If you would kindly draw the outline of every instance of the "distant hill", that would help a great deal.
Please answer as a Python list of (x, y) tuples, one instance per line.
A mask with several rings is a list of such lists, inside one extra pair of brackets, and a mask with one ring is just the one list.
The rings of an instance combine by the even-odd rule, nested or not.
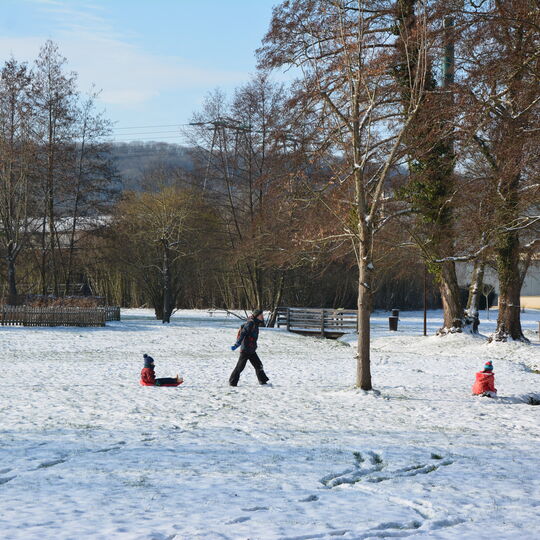
[(194, 167), (192, 156), (193, 149), (176, 144), (149, 141), (145, 142), (116, 143), (112, 144), (112, 156), (118, 170), (122, 183), (123, 190), (141, 190), (145, 175), (152, 169), (172, 170), (183, 169), (187, 171), (192, 171)]
[[(150, 173), (158, 170), (162, 172), (165, 180), (169, 176), (172, 180), (177, 175), (179, 170), (183, 170), (189, 173), (193, 173), (196, 167), (196, 161), (201, 167), (201, 152), (193, 147), (154, 141), (143, 142), (113, 143), (111, 152), (113, 160), (116, 165), (122, 185), (122, 189), (139, 191), (148, 188), (152, 181), (148, 179)], [(398, 185), (402, 183), (408, 174), (405, 166), (401, 165), (389, 171), (387, 182), (388, 190), (392, 191)]]

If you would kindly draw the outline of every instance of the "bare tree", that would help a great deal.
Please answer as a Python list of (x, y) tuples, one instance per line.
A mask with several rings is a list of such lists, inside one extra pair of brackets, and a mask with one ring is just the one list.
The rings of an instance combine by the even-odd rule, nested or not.
[(201, 251), (210, 234), (209, 222), (215, 219), (212, 212), (196, 193), (190, 190), (171, 187), (166, 187), (152, 192), (140, 193), (131, 192), (126, 195), (119, 205), (110, 231), (114, 253), (119, 260), (120, 265), (139, 282), (141, 288), (145, 290), (150, 298), (155, 309), (157, 317), (165, 323), (170, 322), (170, 317), (176, 306), (182, 285), (183, 265), (188, 258)]
[(489, 239), (494, 248), (500, 290), (497, 328), (493, 338), (497, 340), (515, 339), (525, 341), (520, 324), (520, 292), (524, 276), (520, 264), (522, 250), (520, 239), (526, 231), (540, 219), (536, 214), (540, 191), (538, 179), (540, 120), (540, 10), (530, 2), (515, 1), (491, 2), (477, 6), (474, 2), (469, 6), (467, 31), (463, 34), (469, 61), (464, 66), (466, 75), (463, 85), (463, 94), (467, 109), (469, 124), (469, 137), (476, 147), (477, 154), (486, 163), (489, 190), (486, 194), (492, 219)]
[(289, 137), (285, 129), (288, 115), (285, 105), (286, 93), (283, 87), (271, 82), (267, 74), (260, 72), (253, 77), (251, 81), (236, 90), (231, 104), (221, 92), (214, 92), (208, 97), (203, 110), (195, 116), (189, 133), (194, 143), (202, 150), (201, 169), (202, 180), (201, 185), (207, 199), (220, 208), (227, 249), (227, 258), (234, 269), (234, 276), (239, 292), (236, 299), (241, 305), (273, 307), (279, 300), (285, 277), (285, 268), (276, 268), (276, 251), (275, 236), (278, 214), (274, 212), (283, 201), (283, 195), (276, 187), (287, 173), (286, 164), (290, 149), (284, 141)]
[[(409, 179), (400, 194), (410, 205), (415, 217), (410, 228), (412, 237), (419, 247), (428, 269), (436, 280), (443, 304), (444, 322), (439, 335), (460, 329), (466, 320), (461, 302), (454, 260), (457, 234), (453, 200), (456, 194), (456, 186), (454, 170), (455, 159), (453, 135), (456, 113), (453, 96), (453, 36), (450, 32), (453, 23), (451, 3), (446, 2), (442, 10), (439, 2), (424, 2), (416, 0), (397, 0), (396, 5), (396, 25), (398, 37), (395, 71), (396, 82), (402, 87), (402, 97), (408, 107), (410, 80), (415, 74), (422, 45), (422, 35), (425, 25), (429, 25), (432, 50), (436, 51), (428, 60), (427, 74), (423, 79), (422, 100), (419, 112), (409, 128), (405, 137), (408, 157)], [(442, 85), (437, 83), (433, 62), (438, 59), (436, 52), (445, 50), (446, 54)], [(430, 20), (425, 20), (427, 10)]]
[(97, 93), (92, 91), (77, 108), (73, 130), (74, 140), (70, 155), (70, 161), (65, 164), (72, 169), (61, 189), (63, 212), (69, 219), (69, 234), (66, 259), (64, 266), (64, 281), (68, 290), (75, 271), (75, 253), (80, 234), (82, 218), (99, 224), (105, 217), (118, 197), (115, 167), (110, 157), (111, 144), (105, 139), (111, 132), (110, 122), (94, 109)]
[(398, 115), (396, 104), (396, 91), (390, 75), (393, 56), (387, 53), (394, 48), (392, 2), (337, 1), (323, 0), (315, 1), (298, 0), (282, 3), (274, 9), (271, 27), (259, 52), (263, 66), (270, 68), (296, 66), (302, 70), (303, 76), (298, 91), (311, 110), (317, 110), (319, 122), (316, 128), (321, 140), (320, 150), (326, 152), (330, 149), (342, 156), (328, 184), (314, 187), (314, 192), (340, 191), (346, 197), (342, 203), (348, 210), (345, 214), (336, 212), (332, 206), (326, 205), (328, 213), (339, 226), (340, 232), (332, 237), (320, 238), (321, 244), (325, 241), (348, 239), (358, 270), (358, 347), (356, 385), (365, 390), (372, 390), (370, 359), (370, 320), (374, 279), (373, 236), (386, 219), (383, 203), (389, 173), (399, 160), (404, 134), (418, 111), (427, 70), (427, 35), (420, 31), (415, 39), (419, 42), (417, 63), (410, 81), (408, 103)]
[(59, 262), (57, 255), (58, 240), (56, 231), (57, 193), (61, 183), (66, 179), (66, 163), (70, 160), (66, 153), (73, 141), (73, 131), (76, 113), (75, 109), (77, 97), (76, 74), (72, 72), (66, 73), (65, 69), (67, 60), (61, 56), (57, 45), (49, 40), (41, 49), (35, 67), (33, 95), (38, 118), (36, 130), (39, 137), (41, 150), (39, 159), (42, 170), (43, 214), (41, 233), (41, 277), (43, 294), (48, 290), (48, 263), (50, 263), (50, 272), (53, 282), (53, 291), (58, 294)]
[(31, 184), (33, 161), (35, 154), (35, 142), (32, 132), (34, 112), (31, 103), (31, 75), (26, 65), (11, 59), (6, 62), (1, 71), (0, 90), (0, 239), (7, 265), (8, 303), (15, 304), (17, 300), (17, 285), (16, 270), (18, 256), (27, 244), (32, 225), (32, 191)]

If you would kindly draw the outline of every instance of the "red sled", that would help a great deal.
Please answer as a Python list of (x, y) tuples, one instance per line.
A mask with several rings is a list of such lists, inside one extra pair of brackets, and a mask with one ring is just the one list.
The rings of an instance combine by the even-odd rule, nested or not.
[(155, 374), (153, 368), (147, 368), (142, 368), (141, 375), (140, 384), (143, 386), (148, 386), (171, 387), (176, 387), (183, 383), (183, 380), (178, 382), (158, 383), (160, 379), (156, 379)]
[(172, 383), (162, 384), (152, 384), (144, 382), (141, 379), (140, 384), (143, 386), (147, 386), (166, 387), (176, 387), (182, 384), (183, 382)]

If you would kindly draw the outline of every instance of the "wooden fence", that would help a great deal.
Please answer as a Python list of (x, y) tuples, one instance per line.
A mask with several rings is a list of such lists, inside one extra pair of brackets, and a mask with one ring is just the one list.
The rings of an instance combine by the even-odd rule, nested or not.
[(104, 326), (107, 319), (107, 315), (106, 308), (99, 308), (47, 307), (15, 306), (4, 305), (0, 307), (0, 325), (17, 326), (45, 326), (49, 327), (58, 326), (70, 326), (91, 327)]
[(105, 311), (106, 317), (106, 321), (119, 321), (121, 320), (120, 309), (122, 309), (118, 306), (106, 306), (102, 307), (98, 307), (95, 309), (103, 310)]
[(277, 311), (277, 316), (276, 323), (277, 327), (285, 326), (288, 331), (299, 333), (316, 334), (327, 337), (336, 337), (346, 333), (357, 332), (357, 310), (299, 308), (279, 307)]

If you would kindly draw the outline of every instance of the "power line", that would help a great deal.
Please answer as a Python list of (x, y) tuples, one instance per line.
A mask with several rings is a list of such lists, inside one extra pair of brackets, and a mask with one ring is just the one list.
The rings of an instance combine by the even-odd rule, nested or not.
[(144, 132), (124, 133), (120, 133), (116, 135), (122, 136), (141, 135), (159, 134), (172, 133), (179, 133), (178, 130), (165, 130), (163, 131), (148, 131)]
[(148, 125), (136, 126), (114, 127), (112, 128), (113, 130), (136, 129), (159, 128), (168, 127), (181, 127), (191, 125), (188, 123), (189, 124), (183, 123), (177, 123), (179, 124), (157, 125)]
[[(111, 131), (162, 128), (173, 127), (178, 128), (190, 126), (211, 126), (208, 130), (225, 129), (231, 129), (238, 132), (241, 131), (247, 132), (254, 131), (250, 126), (246, 126), (235, 120), (225, 117), (219, 117), (213, 121), (170, 124), (132, 126), (125, 126), (113, 127)], [(146, 135), (159, 135), (169, 133), (176, 133), (176, 130), (169, 130), (165, 131), (159, 131), (137, 132), (131, 133), (124, 131), (114, 134), (108, 137), (109, 141), (118, 143), (141, 142), (158, 142), (163, 139), (184, 139), (185, 141), (186, 136), (180, 133), (174, 136), (160, 136), (156, 140), (145, 138), (131, 138), (132, 136), (136, 137)], [(116, 139), (117, 135), (123, 137), (123, 140)]]
[(156, 139), (146, 138), (124, 139), (117, 139), (111, 138), (110, 137), (109, 142), (115, 142), (119, 143), (124, 142), (126, 143), (131, 142), (160, 142), (160, 140), (165, 139), (184, 139), (186, 138), (182, 135), (178, 135), (176, 136), (170, 136), (160, 137)]

